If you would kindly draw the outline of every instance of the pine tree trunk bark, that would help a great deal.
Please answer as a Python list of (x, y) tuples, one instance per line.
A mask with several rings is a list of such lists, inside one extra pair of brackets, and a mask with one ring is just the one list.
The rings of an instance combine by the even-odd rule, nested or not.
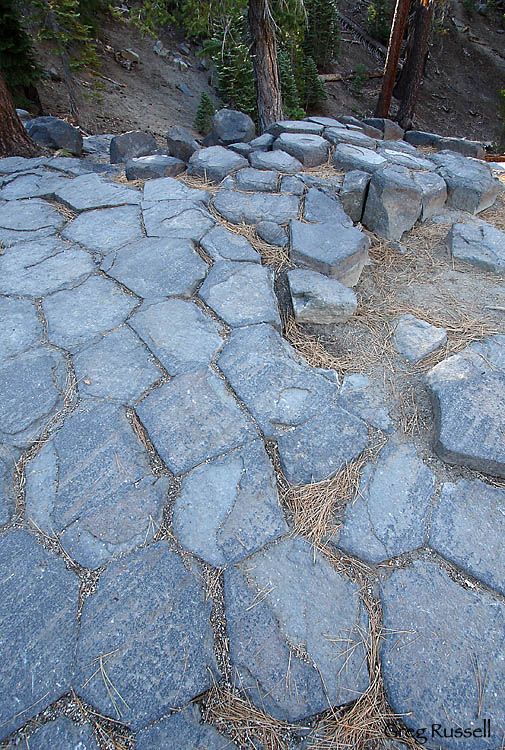
[(0, 73), (0, 157), (15, 156), (19, 156), (30, 157), (38, 155), (42, 152), (38, 145), (29, 137), (17, 114), (13, 101), (2, 77)]
[(269, 0), (249, 0), (249, 23), (252, 42), (252, 49), (257, 98), (259, 127), (262, 134), (270, 124), (283, 118), (282, 102), (275, 32), (268, 5)]
[(406, 26), (410, 4), (411, 0), (397, 0), (395, 10), (392, 28), (389, 41), (387, 57), (384, 70), (384, 75), (382, 87), (375, 111), (375, 117), (387, 117), (390, 109), (398, 64), (400, 58), (401, 48)]
[(429, 36), (434, 7), (434, 0), (420, 0), (416, 13), (414, 24), (412, 46), (406, 63), (405, 80), (405, 86), (397, 118), (400, 125), (405, 129), (411, 128), (419, 94), (419, 90), (425, 66), (426, 60)]

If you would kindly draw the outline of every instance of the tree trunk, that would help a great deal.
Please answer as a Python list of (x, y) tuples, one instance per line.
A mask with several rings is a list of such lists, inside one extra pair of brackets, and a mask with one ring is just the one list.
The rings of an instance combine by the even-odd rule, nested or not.
[(269, 125), (278, 120), (282, 120), (283, 116), (276, 42), (274, 27), (269, 8), (269, 0), (249, 0), (249, 21), (252, 44), (253, 63), (255, 76), (259, 125), (260, 133), (264, 132)]
[(390, 109), (397, 68), (400, 57), (401, 47), (405, 31), (408, 15), (411, 0), (397, 0), (389, 42), (387, 57), (384, 70), (384, 78), (382, 87), (375, 111), (375, 117), (387, 117)]
[(41, 150), (28, 135), (16, 112), (13, 101), (0, 73), (0, 157), (17, 156), (32, 157), (40, 154)]
[(407, 68), (405, 74), (406, 83), (397, 118), (400, 125), (405, 129), (411, 128), (418, 97), (420, 86), (425, 66), (429, 36), (434, 7), (434, 0), (420, 0), (415, 16), (412, 46), (406, 64)]

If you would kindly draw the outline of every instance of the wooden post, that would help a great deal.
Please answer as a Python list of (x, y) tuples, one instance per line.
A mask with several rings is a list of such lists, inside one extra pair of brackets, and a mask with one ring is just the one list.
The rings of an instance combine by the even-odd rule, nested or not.
[(283, 115), (276, 41), (275, 32), (268, 4), (269, 0), (249, 0), (249, 21), (252, 44), (253, 63), (256, 87), (259, 125), (260, 132), (264, 132), (269, 125), (278, 120), (283, 120)]
[(403, 40), (411, 0), (397, 0), (395, 10), (390, 36), (386, 61), (384, 71), (384, 80), (375, 111), (375, 117), (387, 117), (390, 109), (398, 64), (400, 57), (402, 40)]

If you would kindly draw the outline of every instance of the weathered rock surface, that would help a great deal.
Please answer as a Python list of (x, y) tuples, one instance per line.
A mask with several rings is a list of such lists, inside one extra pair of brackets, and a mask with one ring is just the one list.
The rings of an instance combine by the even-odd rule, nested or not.
[[(84, 601), (76, 659), (77, 672), (74, 683), (77, 692), (104, 714), (113, 716), (137, 730), (160, 718), (170, 710), (182, 706), (210, 687), (215, 668), (212, 631), (209, 620), (211, 602), (206, 602), (204, 589), (195, 566), (192, 570), (186, 569), (178, 555), (168, 550), (166, 542), (158, 542), (120, 561), (112, 563), (101, 577), (95, 594)], [(101, 664), (115, 690), (108, 689), (100, 671)]]
[(470, 347), (438, 364), (427, 373), (426, 382), (434, 406), (436, 425), (435, 451), (447, 462), (466, 466), (491, 475), (505, 477), (505, 443), (502, 436), (505, 426), (505, 336), (494, 336)]
[(177, 299), (170, 299), (152, 305), (136, 313), (129, 323), (156, 356), (170, 375), (174, 376), (193, 370), (199, 370), (207, 366), (223, 343), (217, 323), (199, 308), (194, 302)]
[(370, 463), (363, 469), (358, 497), (347, 506), (343, 526), (337, 544), (346, 551), (371, 563), (376, 563), (422, 546), (426, 539), (431, 499), (434, 492), (435, 477), (425, 465), (412, 444), (402, 444), (392, 441), (382, 451), (376, 464)]
[(187, 129), (180, 126), (175, 126), (167, 128), (166, 139), (169, 151), (171, 156), (183, 161), (187, 162), (195, 151), (199, 150), (200, 146)]
[(210, 199), (210, 195), (207, 191), (190, 188), (183, 182), (170, 177), (166, 177), (148, 181), (144, 186), (143, 194), (144, 196), (144, 201), (186, 201), (194, 203), (196, 205), (201, 204), (200, 208), (206, 206)]
[(135, 434), (122, 409), (111, 403), (91, 403), (87, 401), (69, 416), (60, 431), (45, 445), (28, 465), (26, 492), (27, 516), (32, 519), (41, 530), (52, 536), (56, 531), (66, 552), (81, 565), (93, 569), (103, 564), (117, 554), (128, 552), (152, 538), (160, 522), (167, 491), (167, 477), (156, 478), (151, 472), (145, 448)]
[(237, 263), (230, 261), (219, 261), (213, 266), (199, 291), (199, 295), (210, 308), (223, 320), (232, 327), (252, 325), (259, 323), (270, 323), (279, 329), (281, 323), (274, 288), (274, 278), (273, 271), (257, 263)]
[(412, 228), (421, 214), (422, 208), (421, 191), (413, 180), (412, 173), (405, 167), (393, 165), (385, 167), (375, 172), (371, 179), (363, 216), (363, 223), (367, 228), (383, 237), (390, 239), (400, 240), (404, 232)]
[(8, 523), (11, 518), (15, 505), (14, 482), (14, 467), (3, 449), (0, 455), (0, 526)]
[(272, 221), (262, 221), (257, 224), (256, 229), (258, 236), (266, 242), (277, 247), (284, 247), (288, 244), (289, 240), (288, 236), (284, 228), (278, 224)]
[(422, 209), (421, 218), (423, 221), (441, 212), (447, 199), (447, 186), (444, 180), (437, 173), (414, 171), (411, 173), (413, 182), (421, 192)]
[(435, 144), (438, 148), (459, 153), (467, 157), (473, 157), (479, 159), (484, 159), (485, 153), (485, 149), (482, 142), (468, 140), (464, 138), (446, 137), (440, 137)]
[(333, 165), (338, 169), (342, 169), (346, 171), (353, 170), (358, 170), (372, 173), (376, 171), (387, 164), (387, 160), (376, 151), (360, 146), (351, 145), (346, 143), (341, 143), (337, 145), (333, 154)]
[(211, 124), (211, 133), (214, 137), (218, 145), (226, 146), (232, 143), (242, 142), (246, 143), (252, 140), (255, 135), (255, 126), (253, 121), (248, 115), (238, 111), (224, 108), (220, 110), (213, 116)]
[[(464, 590), (433, 562), (417, 561), (407, 568), (396, 570), (381, 586), (381, 598), (383, 602), (385, 637), (381, 652), (381, 658), (387, 697), (394, 711), (403, 715), (407, 725), (413, 728), (426, 727), (425, 736), (443, 750), (456, 750), (461, 747), (496, 748), (496, 739), (505, 733), (505, 709), (500, 696), (505, 674), (503, 658), (505, 622), (505, 609), (502, 603), (486, 592)], [(489, 739), (482, 736), (483, 720), (478, 708), (483, 699), (487, 718), (491, 717), (492, 735)], [(449, 734), (458, 727), (482, 730), (467, 742)], [(487, 675), (483, 693), (475, 670), (480, 675)], [(440, 733), (431, 739), (432, 723)]]
[(130, 159), (126, 164), (125, 169), (126, 178), (129, 180), (148, 179), (162, 177), (174, 177), (185, 171), (186, 167), (185, 162), (172, 156), (157, 154)]
[(268, 542), (289, 531), (278, 498), (274, 472), (262, 442), (257, 439), (241, 448), (194, 469), (183, 480), (180, 494), (176, 501), (174, 511), (174, 532), (183, 546), (215, 567), (224, 567), (245, 558)]
[(201, 246), (213, 261), (225, 260), (238, 261), (260, 262), (260, 256), (245, 237), (234, 233), (218, 225), (209, 231), (200, 241)]
[(2, 325), (0, 332), (0, 362), (4, 362), (7, 358), (25, 351), (41, 342), (43, 334), (42, 327), (38, 317), (36, 308), (33, 303), (27, 300), (12, 298), (0, 297), (0, 318)]
[(209, 370), (201, 370), (180, 376), (151, 393), (137, 408), (137, 412), (161, 458), (173, 473), (185, 472), (206, 460), (214, 458), (258, 437), (252, 422), (244, 414), (219, 377)]
[(288, 280), (295, 317), (297, 321), (304, 323), (329, 324), (344, 323), (353, 315), (357, 307), (357, 299), (353, 291), (336, 280), (332, 279), (310, 270), (295, 269), (288, 272)]
[(220, 214), (233, 223), (238, 224), (242, 222), (250, 224), (256, 224), (261, 221), (268, 220), (281, 224), (286, 222), (298, 215), (299, 201), (297, 196), (291, 195), (256, 193), (247, 194), (229, 190), (224, 190), (217, 193), (214, 199), (214, 207)]
[(405, 141), (414, 146), (436, 146), (441, 137), (435, 134), (422, 131), (413, 130), (405, 131), (404, 137)]
[(63, 227), (65, 221), (62, 215), (51, 205), (40, 199), (32, 199), (30, 200), (19, 200), (14, 203), (8, 202), (0, 205), (0, 241), (3, 245), (8, 246), (20, 242), (28, 242), (32, 240), (39, 240), (48, 236), (53, 235)]
[(344, 210), (348, 215), (354, 223), (361, 222), (362, 217), (369, 185), (371, 177), (369, 173), (358, 170), (352, 170), (346, 172), (340, 193), (340, 197)]
[(373, 139), (361, 132), (349, 130), (344, 126), (338, 127), (329, 127), (324, 130), (324, 138), (334, 145), (338, 145), (340, 143), (346, 143), (352, 145), (361, 146), (368, 149), (375, 150), (377, 146), (377, 142)]
[(64, 120), (50, 116), (43, 116), (26, 121), (25, 126), (28, 134), (34, 141), (40, 145), (55, 149), (64, 149), (77, 156), (81, 155), (83, 147), (83, 139), (79, 129)]
[(435, 167), (431, 161), (422, 157), (421, 154), (416, 155), (395, 149), (384, 144), (378, 146), (378, 152), (391, 164), (407, 167), (412, 170), (434, 171)]
[(302, 265), (318, 272), (336, 279), (346, 286), (354, 286), (358, 281), (364, 266), (368, 258), (368, 249), (370, 245), (370, 238), (354, 227), (344, 227), (339, 223), (309, 224), (294, 220), (290, 224), (291, 258)]
[(403, 314), (397, 320), (393, 340), (393, 345), (397, 352), (410, 362), (416, 362), (436, 350), (445, 345), (447, 341), (447, 334), (446, 329), (434, 326), (410, 314)]
[(380, 130), (383, 134), (384, 140), (401, 140), (404, 136), (404, 131), (398, 124), (387, 118), (365, 118), (362, 122)]
[(23, 531), (17, 530), (0, 538), (0, 578), (3, 582), (0, 600), (0, 627), (2, 634), (0, 641), (0, 671), (2, 686), (0, 697), (0, 741), (36, 714), (70, 690), (73, 656), (77, 628), (76, 617), (79, 593), (79, 579), (66, 568), (63, 559), (49, 553), (36, 543), (35, 538)]
[(253, 168), (247, 168), (239, 171), (236, 175), (236, 185), (238, 190), (249, 191), (253, 191), (276, 192), (278, 187), (278, 182), (279, 176), (277, 172), (269, 171), (257, 170)]
[(369, 424), (386, 433), (393, 433), (394, 426), (388, 412), (390, 401), (384, 389), (372, 384), (368, 376), (356, 373), (344, 377), (339, 396), (339, 403), (343, 408), (359, 417)]
[(472, 213), (478, 213), (491, 206), (494, 202), (501, 189), (500, 182), (494, 177), (490, 168), (487, 164), (470, 159), (450, 151), (442, 151), (429, 157), (438, 167), (437, 171), (447, 183), (448, 191), (447, 206)]
[(319, 135), (290, 133), (282, 132), (271, 147), (275, 150), (280, 150), (285, 152), (296, 158), (307, 168), (317, 166), (323, 164), (327, 161), (329, 150), (329, 142)]
[(266, 132), (272, 135), (276, 138), (285, 133), (306, 135), (313, 134), (320, 135), (323, 131), (323, 125), (314, 121), (300, 120), (284, 120), (275, 122), (268, 127)]
[(478, 267), (498, 273), (505, 271), (505, 233), (501, 231), (492, 225), (485, 222), (477, 223), (454, 223), (445, 240), (446, 245), (452, 257), (466, 261)]
[(329, 222), (340, 224), (344, 227), (352, 227), (353, 223), (344, 210), (341, 200), (334, 192), (326, 188), (316, 188), (310, 187), (306, 194), (304, 204), (304, 217), (306, 221), (322, 223)]
[(130, 131), (113, 137), (110, 142), (110, 162), (113, 164), (127, 162), (131, 159), (154, 154), (157, 148), (155, 139), (152, 135), (139, 131)]
[(266, 132), (261, 135), (255, 138), (248, 144), (252, 150), (266, 151), (270, 149), (275, 139), (273, 135), (267, 132)]
[(56, 199), (75, 211), (82, 211), (90, 209), (101, 208), (130, 204), (141, 204), (141, 193), (137, 190), (115, 183), (108, 182), (96, 174), (86, 174), (77, 177), (55, 192)]
[(154, 748), (163, 748), (167, 750), (179, 748), (194, 748), (200, 750), (230, 750), (230, 740), (217, 732), (213, 726), (201, 723), (200, 710), (196, 704), (191, 704), (182, 712), (176, 713), (156, 724), (141, 731), (136, 735), (135, 744), (136, 750), (154, 750)]
[(188, 175), (193, 175), (205, 178), (213, 182), (219, 182), (224, 179), (227, 175), (232, 174), (238, 170), (248, 166), (247, 160), (240, 155), (218, 145), (201, 149), (193, 154), (189, 160), (188, 169)]
[(65, 176), (56, 174), (45, 169), (38, 169), (32, 173), (22, 174), (16, 174), (6, 180), (0, 190), (0, 200), (6, 200), (10, 201), (29, 198), (43, 198), (54, 201), (56, 192), (59, 188), (64, 188), (69, 181)]
[(90, 250), (105, 254), (118, 248), (143, 236), (140, 220), (140, 209), (136, 206), (120, 206), (115, 208), (99, 209), (85, 212), (69, 223), (63, 232), (62, 237), (83, 245)]
[[(256, 704), (278, 719), (294, 721), (322, 711), (328, 706), (346, 703), (366, 688), (368, 680), (359, 628), (366, 627), (366, 617), (360, 606), (357, 587), (339, 575), (320, 554), (315, 559), (309, 545), (299, 538), (284, 540), (225, 572), (225, 597), (230, 645), (230, 656), (237, 682)], [(342, 649), (340, 639), (345, 639), (349, 650)]]
[(303, 169), (303, 165), (299, 159), (283, 151), (276, 150), (268, 152), (258, 151), (253, 151), (249, 156), (249, 162), (253, 168), (267, 170), (274, 170), (286, 174), (295, 174), (299, 172)]
[(33, 734), (29, 738), (30, 747), (34, 750), (63, 750), (64, 748), (68, 750), (100, 750), (98, 745), (92, 728), (89, 724), (77, 725), (67, 718), (63, 716), (44, 725)]

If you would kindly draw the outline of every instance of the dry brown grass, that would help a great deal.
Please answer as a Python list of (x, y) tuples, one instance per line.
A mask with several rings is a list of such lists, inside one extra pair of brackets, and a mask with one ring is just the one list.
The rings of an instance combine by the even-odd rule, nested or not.
[(150, 179), (144, 179), (128, 180), (125, 174), (121, 174), (121, 175), (110, 178), (113, 181), (120, 184), (126, 185), (130, 187), (136, 188), (142, 191), (144, 186)]

